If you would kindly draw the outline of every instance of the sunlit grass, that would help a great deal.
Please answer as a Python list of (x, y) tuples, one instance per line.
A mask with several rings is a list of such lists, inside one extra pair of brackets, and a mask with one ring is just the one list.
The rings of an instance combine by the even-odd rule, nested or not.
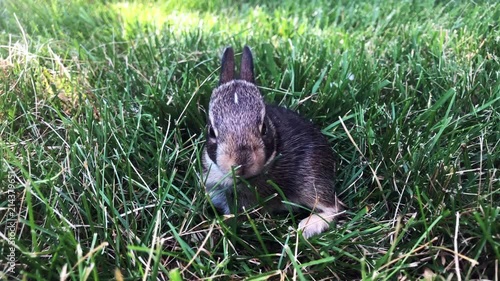
[[(157, 34), (161, 33), (161, 27), (166, 26), (175, 31), (177, 35), (182, 35), (182, 33), (198, 28), (207, 31), (213, 28), (218, 20), (219, 20), (217, 16), (208, 13), (204, 13), (182, 9), (177, 10), (175, 7), (171, 7), (173, 3), (148, 3), (120, 2), (109, 5), (120, 17), (126, 29), (134, 29), (138, 26), (154, 26)], [(127, 38), (127, 34), (122, 35)]]

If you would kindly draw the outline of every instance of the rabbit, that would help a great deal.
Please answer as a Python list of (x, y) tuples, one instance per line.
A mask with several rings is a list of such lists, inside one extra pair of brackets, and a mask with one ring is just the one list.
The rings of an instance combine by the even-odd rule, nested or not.
[[(335, 163), (334, 153), (324, 135), (312, 123), (293, 111), (279, 106), (265, 104), (262, 96), (255, 83), (252, 54), (249, 47), (245, 45), (242, 55), (239, 79), (235, 79), (234, 50), (228, 46), (223, 53), (219, 85), (213, 90), (209, 104), (205, 147), (202, 156), (202, 164), (206, 190), (215, 208), (224, 214), (229, 214), (233, 211), (239, 211), (262, 203), (265, 210), (269, 212), (284, 211), (302, 206), (317, 212), (299, 222), (298, 228), (306, 239), (327, 230), (330, 222), (340, 213), (342, 203), (338, 200), (334, 189)], [(283, 200), (293, 204), (284, 205)]]

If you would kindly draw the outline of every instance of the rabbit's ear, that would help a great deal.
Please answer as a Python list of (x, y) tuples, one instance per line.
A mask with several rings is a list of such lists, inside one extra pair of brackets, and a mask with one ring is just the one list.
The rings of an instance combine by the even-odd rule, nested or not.
[(246, 45), (243, 50), (241, 65), (240, 76), (241, 79), (251, 83), (255, 83), (254, 77), (254, 73), (253, 58), (250, 48)]
[(224, 52), (222, 57), (221, 70), (219, 85), (221, 85), (230, 81), (234, 79), (235, 66), (234, 61), (234, 52), (232, 48), (231, 47), (227, 47)]

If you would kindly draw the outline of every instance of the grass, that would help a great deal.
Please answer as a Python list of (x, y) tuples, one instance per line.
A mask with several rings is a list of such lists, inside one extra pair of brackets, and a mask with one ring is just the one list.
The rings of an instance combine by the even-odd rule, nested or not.
[[(498, 278), (500, 255), (500, 158), (499, 5), (494, 1), (257, 1), (175, 1), (157, 2), (1, 0), (0, 5), (0, 176), (1, 187), (0, 214), (0, 258), (4, 280), (96, 280), (181, 279), (318, 280), (327, 278), (377, 280), (458, 280)], [(347, 217), (333, 224), (329, 231), (305, 241), (295, 230), (297, 221), (290, 215), (277, 216), (240, 214), (231, 219), (213, 215), (199, 173), (206, 112), (211, 90), (217, 85), (219, 57), (224, 46), (231, 45), (238, 51), (247, 43), (255, 52), (257, 79), (266, 100), (296, 110), (322, 127), (339, 159), (337, 191), (348, 208)], [(14, 255), (15, 265), (8, 263), (10, 255)]]

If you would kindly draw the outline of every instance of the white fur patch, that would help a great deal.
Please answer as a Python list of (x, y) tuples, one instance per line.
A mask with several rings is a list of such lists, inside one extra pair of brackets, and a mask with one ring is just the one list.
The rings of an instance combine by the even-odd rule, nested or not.
[(220, 210), (225, 214), (230, 214), (229, 206), (226, 195), (227, 190), (233, 186), (233, 178), (231, 174), (227, 174), (223, 173), (217, 165), (209, 157), (206, 151), (203, 155), (203, 160), (206, 167), (208, 171), (204, 176), (206, 180), (205, 184), (207, 192), (211, 199), (213, 205)]
[(238, 95), (236, 91), (234, 94), (234, 100), (235, 104), (238, 104)]
[(335, 206), (334, 208), (321, 208), (325, 211), (317, 214), (313, 214), (306, 218), (301, 221), (298, 226), (298, 230), (303, 230), (303, 235), (306, 239), (310, 237), (323, 232), (328, 229), (330, 222), (339, 214), (338, 210)]
[(231, 187), (233, 184), (233, 179), (231, 175), (232, 174), (226, 174), (222, 172), (219, 168), (212, 160), (208, 155), (208, 153), (204, 153), (203, 157), (208, 171), (208, 174), (205, 175), (206, 179), (206, 186), (210, 189), (216, 185), (218, 184), (222, 189), (225, 187)]
[(326, 230), (329, 226), (329, 223), (322, 218), (316, 214), (314, 214), (302, 220), (299, 224), (298, 229), (303, 231), (303, 235), (306, 239), (314, 235), (321, 233)]

